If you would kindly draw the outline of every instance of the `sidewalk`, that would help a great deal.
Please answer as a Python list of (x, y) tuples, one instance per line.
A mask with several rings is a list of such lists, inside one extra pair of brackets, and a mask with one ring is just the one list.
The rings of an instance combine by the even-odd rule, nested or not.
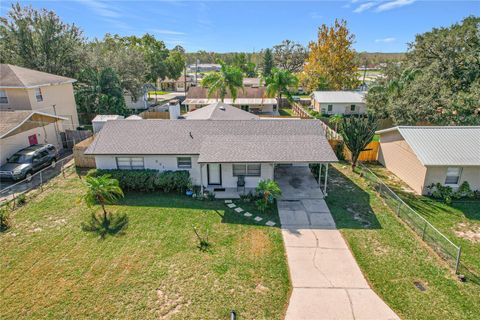
[(285, 199), (277, 203), (282, 227), (282, 232), (288, 260), (293, 289), (286, 315), (286, 320), (315, 319), (400, 319), (397, 315), (383, 302), (369, 286), (349, 249), (340, 233), (336, 227), (327, 205), (324, 200), (319, 197), (315, 199), (299, 199), (291, 200)]

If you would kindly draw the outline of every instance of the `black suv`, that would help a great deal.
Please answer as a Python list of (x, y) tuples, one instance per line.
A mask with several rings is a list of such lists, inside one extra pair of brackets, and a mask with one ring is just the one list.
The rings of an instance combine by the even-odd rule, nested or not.
[(0, 179), (12, 179), (16, 181), (24, 179), (31, 180), (32, 174), (40, 170), (45, 167), (50, 166), (54, 167), (58, 158), (58, 152), (55, 146), (51, 144), (38, 144), (23, 149), (17, 152), (7, 159), (7, 163), (0, 167)]

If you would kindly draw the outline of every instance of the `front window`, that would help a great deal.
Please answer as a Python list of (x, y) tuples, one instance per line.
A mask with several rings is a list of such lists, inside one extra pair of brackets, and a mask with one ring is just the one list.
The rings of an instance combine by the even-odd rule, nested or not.
[(135, 170), (144, 169), (144, 158), (142, 157), (117, 157), (116, 160), (117, 164), (117, 168), (121, 170)]
[(260, 176), (261, 174), (261, 164), (233, 164), (233, 176)]
[(351, 105), (350, 107), (350, 111), (355, 111), (355, 107), (357, 107), (355, 105)]
[(177, 160), (177, 167), (180, 169), (188, 169), (192, 168), (191, 157), (178, 157)]
[(3, 104), (8, 104), (8, 98), (5, 90), (0, 90), (0, 103)]
[(35, 94), (37, 102), (42, 102), (43, 100), (43, 98), (42, 93), (40, 88), (36, 88), (35, 90)]
[(333, 109), (333, 104), (332, 106), (331, 104), (327, 106), (327, 111), (331, 112)]
[(19, 153), (12, 155), (8, 160), (7, 162), (10, 163), (18, 163), (16, 164), (31, 163), (32, 161), (32, 154), (17, 154)]
[(459, 181), (461, 173), (461, 168), (455, 167), (449, 167), (448, 169), (447, 167), (447, 172), (445, 181), (445, 185), (457, 185)]

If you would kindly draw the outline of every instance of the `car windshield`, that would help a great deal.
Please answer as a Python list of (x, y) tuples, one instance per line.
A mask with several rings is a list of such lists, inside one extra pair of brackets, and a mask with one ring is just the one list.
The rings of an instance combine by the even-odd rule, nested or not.
[(8, 159), (8, 163), (16, 163), (20, 164), (25, 163), (30, 163), (32, 159), (32, 155), (30, 154), (14, 154), (13, 156)]

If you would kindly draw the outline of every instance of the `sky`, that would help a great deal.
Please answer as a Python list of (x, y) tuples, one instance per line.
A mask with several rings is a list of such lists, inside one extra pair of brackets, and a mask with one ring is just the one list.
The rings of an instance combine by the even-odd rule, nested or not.
[[(105, 33), (124, 35), (141, 35), (147, 32), (164, 41), (169, 49), (179, 44), (189, 52), (201, 50), (220, 52), (255, 52), (279, 43), (285, 39), (293, 40), (305, 45), (316, 38), (318, 28), (322, 23), (331, 24), (337, 19), (345, 19), (350, 30), (355, 36), (354, 48), (358, 51), (379, 52), (404, 52), (417, 34), (428, 31), (435, 27), (447, 27), (469, 15), (480, 15), (480, 4), (479, 0), (471, 1), (372, 0), (322, 1), (318, 0), (302, 1), (191, 1), (169, 0), (131, 1), (69, 0), (38, 1), (19, 1), (23, 5), (31, 5), (35, 8), (45, 8), (55, 11), (65, 22), (74, 23), (84, 31), (84, 35), (90, 39), (103, 37)], [(0, 5), (0, 15), (5, 17), (11, 1), (1, 0)]]

